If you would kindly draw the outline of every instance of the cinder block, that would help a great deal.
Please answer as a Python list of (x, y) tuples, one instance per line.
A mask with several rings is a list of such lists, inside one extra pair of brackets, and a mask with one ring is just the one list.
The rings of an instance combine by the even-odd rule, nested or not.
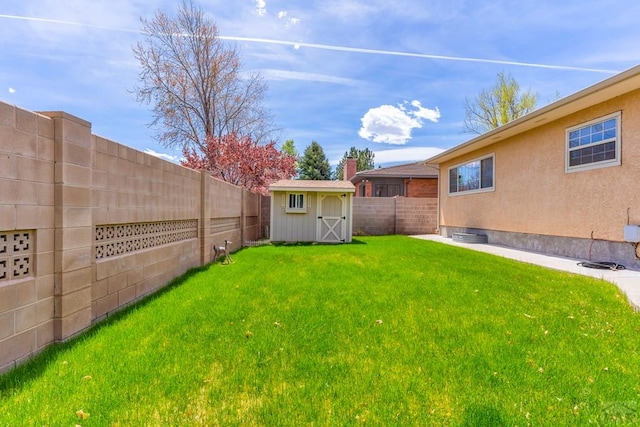
[(108, 313), (113, 311), (118, 308), (118, 294), (114, 293), (106, 296), (95, 301), (93, 312), (93, 316), (96, 318), (106, 315)]
[(55, 186), (51, 183), (36, 183), (37, 195), (37, 203), (41, 206), (55, 206)]
[(36, 280), (36, 298), (38, 301), (46, 299), (54, 296), (54, 278), (55, 278), (53, 274), (43, 275), (39, 274)]
[(37, 304), (31, 304), (20, 308), (15, 311), (15, 328), (17, 334), (35, 327), (38, 323), (37, 308)]
[(99, 280), (93, 283), (92, 286), (92, 301), (96, 301), (101, 298), (105, 297), (108, 293), (108, 283), (107, 279), (102, 279), (104, 280)]
[(38, 189), (36, 183), (14, 180), (0, 179), (0, 205), (34, 205), (38, 204)]
[(17, 160), (15, 155), (11, 153), (4, 152), (0, 152), (0, 178), (17, 179), (17, 169), (16, 171)]
[(50, 118), (36, 112), (37, 118), (38, 132), (37, 132), (39, 136), (49, 139), (53, 141), (55, 134), (54, 121)]
[[(16, 210), (15, 206), (11, 205), (0, 205), (0, 230), (12, 230), (16, 229), (16, 218), (15, 214)], [(2, 188), (2, 181), (0, 181), (0, 192)]]
[(37, 342), (36, 344), (38, 349), (39, 349), (53, 342), (54, 340), (54, 324), (53, 319), (40, 325), (36, 329), (36, 338)]
[(9, 128), (0, 126), (0, 141), (2, 141), (2, 151), (28, 157), (37, 157), (37, 134), (25, 132)]
[(54, 165), (53, 161), (46, 161), (24, 156), (16, 156), (17, 172), (17, 178), (20, 180), (36, 182), (42, 182), (49, 183), (53, 182), (54, 176)]
[(95, 170), (95, 168), (92, 172), (92, 176), (91, 181), (93, 188), (101, 188), (105, 189), (108, 188), (108, 173), (105, 171)]
[(13, 310), (8, 312), (0, 314), (0, 341), (15, 334), (15, 319)]
[(9, 283), (11, 284), (4, 284), (0, 285), (0, 313), (9, 311), (15, 309), (17, 306), (16, 293), (15, 284)]
[(63, 318), (70, 317), (75, 313), (91, 307), (91, 288), (87, 286), (87, 288), (63, 295), (56, 299), (55, 303), (59, 305), (59, 311), (57, 306), (56, 308), (56, 316)]
[(127, 275), (127, 285), (129, 286), (134, 285), (142, 281), (144, 276), (143, 267), (140, 267), (135, 269), (128, 272)]
[(83, 247), (85, 248), (71, 249), (60, 251), (56, 251), (56, 256), (60, 261), (60, 272), (67, 272), (91, 266), (91, 247)]
[(15, 285), (15, 301), (16, 307), (19, 307), (34, 303), (36, 300), (36, 278), (18, 282)]
[[(79, 249), (79, 248), (90, 251), (93, 242), (92, 237), (93, 236), (91, 227), (83, 226), (85, 227), (67, 227), (60, 230), (56, 230), (56, 238), (60, 239), (60, 243), (57, 248), (65, 251), (71, 249)], [(90, 210), (86, 210), (90, 213)]]
[(61, 294), (68, 294), (91, 287), (92, 281), (92, 267), (86, 267), (84, 268), (62, 273), (61, 278), (62, 282), (60, 290)]
[(92, 170), (90, 167), (69, 163), (58, 163), (56, 166), (56, 183), (61, 183), (67, 185), (83, 187), (88, 187), (92, 185)]
[(23, 131), (37, 133), (37, 115), (34, 113), (23, 109), (19, 108), (15, 108), (16, 119), (16, 129)]
[(61, 226), (67, 228), (75, 228), (80, 227), (87, 228), (91, 231), (92, 221), (92, 209), (88, 207), (62, 207), (61, 211), (62, 215), (62, 219)]
[(61, 199), (60, 199), (63, 206), (72, 207), (72, 206), (79, 207), (91, 207), (91, 189), (87, 187), (66, 186), (62, 186), (61, 189), (62, 190)]
[(36, 334), (34, 329), (10, 337), (0, 342), (0, 365), (5, 365), (30, 354), (36, 349)]
[(65, 340), (72, 337), (90, 326), (92, 318), (92, 307), (90, 306), (64, 317), (55, 319), (54, 322), (54, 335), (56, 340)]
[(12, 105), (2, 102), (0, 102), (0, 127), (7, 127), (13, 129), (15, 128), (16, 116), (16, 112), (15, 114), (16, 107)]
[(118, 292), (118, 303), (119, 307), (121, 307), (126, 304), (132, 301), (136, 298), (136, 288), (135, 286), (131, 286), (123, 289)]
[(53, 229), (55, 225), (55, 209), (53, 205), (48, 206), (44, 206), (40, 205), (37, 209), (38, 214), (37, 223), (37, 229)]
[(39, 205), (17, 205), (16, 208), (16, 228), (21, 229), (38, 229), (39, 211)]
[(118, 293), (117, 292), (123, 289), (127, 286), (127, 271), (107, 278), (108, 285), (107, 283), (108, 294)]
[(37, 318), (36, 320), (38, 325), (43, 324), (47, 322), (52, 321), (54, 316), (54, 302), (53, 298), (49, 298), (44, 300), (36, 302), (37, 310)]

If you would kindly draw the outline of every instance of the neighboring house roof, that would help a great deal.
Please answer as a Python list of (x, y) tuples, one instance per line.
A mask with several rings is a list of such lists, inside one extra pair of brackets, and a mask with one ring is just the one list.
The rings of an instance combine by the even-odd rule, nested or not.
[(640, 66), (636, 66), (630, 69), (557, 101), (545, 106), (495, 129), (489, 131), (479, 136), (430, 158), (425, 162), (433, 164), (443, 163), (456, 157), (463, 155), (532, 129), (606, 101), (613, 98), (640, 88)]
[(438, 165), (428, 165), (423, 161), (418, 162), (393, 166), (384, 168), (380, 168), (357, 172), (356, 175), (351, 178), (350, 181), (355, 184), (365, 179), (378, 178), (438, 178)]
[(315, 180), (281, 180), (274, 183), (269, 186), (269, 191), (311, 191), (334, 192), (355, 192), (355, 187), (351, 182), (347, 181)]

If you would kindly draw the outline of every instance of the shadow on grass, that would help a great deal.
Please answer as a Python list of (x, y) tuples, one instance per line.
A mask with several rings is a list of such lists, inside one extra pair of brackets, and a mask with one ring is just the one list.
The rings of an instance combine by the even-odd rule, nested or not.
[(367, 243), (361, 240), (356, 239), (352, 239), (352, 241), (348, 243), (333, 243), (311, 242), (272, 242), (271, 245), (278, 247), (297, 247), (314, 246), (318, 246), (323, 245), (321, 246), (344, 245), (358, 245), (362, 244), (366, 245)]
[(63, 342), (52, 343), (41, 352), (10, 371), (0, 375), (0, 399), (10, 395), (12, 391), (18, 390), (23, 386), (36, 379), (44, 373), (50, 364), (54, 362), (61, 353), (72, 348), (79, 343), (92, 337), (104, 328), (116, 324), (133, 312), (143, 307), (183, 284), (195, 275), (208, 270), (212, 263), (187, 270), (184, 274), (173, 279), (163, 287), (139, 300), (116, 311), (73, 338)]
[(486, 426), (499, 427), (507, 425), (500, 412), (497, 408), (489, 405), (472, 405), (465, 410), (462, 423), (461, 422), (460, 427), (484, 427)]

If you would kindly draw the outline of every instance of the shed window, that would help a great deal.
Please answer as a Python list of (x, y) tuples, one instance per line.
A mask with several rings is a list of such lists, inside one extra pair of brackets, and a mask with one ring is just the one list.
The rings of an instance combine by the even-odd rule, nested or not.
[(620, 165), (620, 128), (621, 114), (619, 112), (566, 129), (566, 171), (571, 172), (602, 167)]
[(286, 212), (291, 213), (306, 213), (306, 193), (287, 193), (286, 197), (287, 199)]
[(470, 162), (453, 167), (449, 169), (449, 194), (453, 194), (471, 192), (492, 191), (494, 188), (494, 155), (492, 155), (477, 159)]

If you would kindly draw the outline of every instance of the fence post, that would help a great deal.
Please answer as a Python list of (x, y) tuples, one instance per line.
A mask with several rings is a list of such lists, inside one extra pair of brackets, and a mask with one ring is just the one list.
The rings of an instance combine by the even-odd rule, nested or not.
[(92, 184), (94, 147), (91, 132), (91, 123), (63, 112), (43, 112), (54, 121), (54, 157), (55, 161), (54, 176), (54, 228), (54, 340), (59, 341), (66, 340), (90, 326), (92, 321), (92, 284), (94, 277), (95, 251), (93, 247)]
[(200, 200), (200, 216), (199, 220), (200, 226), (199, 232), (200, 236), (200, 264), (203, 265), (207, 264), (211, 258), (211, 223), (210, 216), (212, 199), (210, 198), (211, 186), (210, 174), (207, 170), (201, 169), (199, 171), (201, 175)]

